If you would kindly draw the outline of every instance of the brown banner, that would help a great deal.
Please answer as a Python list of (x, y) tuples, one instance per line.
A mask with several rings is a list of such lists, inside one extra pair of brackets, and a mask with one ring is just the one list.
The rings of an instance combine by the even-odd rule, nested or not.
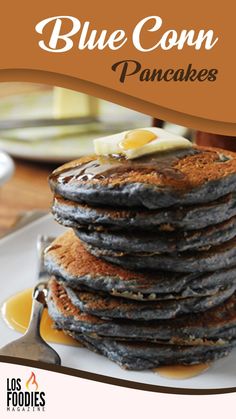
[(144, 2), (128, 2), (123, 0), (113, 3), (102, 0), (98, 2), (80, 2), (69, 0), (63, 4), (54, 0), (37, 2), (23, 1), (15, 3), (6, 3), (0, 17), (1, 54), (0, 81), (20, 80), (35, 81), (62, 86), (89, 93), (157, 117), (202, 130), (230, 135), (236, 135), (235, 88), (233, 54), (235, 49), (233, 33), (235, 13), (235, 1), (229, 1), (225, 4), (218, 2), (200, 0), (191, 3), (186, 0), (166, 2), (161, 3), (151, 0)]
[(201, 389), (183, 388), (156, 385), (121, 379), (104, 375), (89, 372), (72, 368), (49, 364), (38, 361), (34, 361), (15, 357), (9, 357), (0, 355), (0, 362), (5, 363), (19, 365), (29, 366), (33, 368), (38, 368), (44, 370), (56, 372), (85, 379), (118, 386), (136, 389), (145, 391), (163, 393), (183, 395), (212, 395), (232, 393), (236, 392), (236, 387), (230, 387), (210, 389), (206, 388)]

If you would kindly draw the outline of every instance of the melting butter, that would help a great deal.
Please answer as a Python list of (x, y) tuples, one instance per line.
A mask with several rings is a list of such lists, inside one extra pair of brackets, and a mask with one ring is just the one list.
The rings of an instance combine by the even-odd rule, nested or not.
[(142, 147), (146, 144), (156, 139), (157, 137), (152, 131), (146, 130), (140, 130), (136, 129), (138, 130), (133, 130), (127, 133), (124, 138), (120, 143), (119, 146), (120, 144), (121, 149), (125, 150), (134, 149), (141, 147)]
[(130, 131), (126, 131), (112, 135), (98, 138), (94, 140), (94, 146), (95, 154), (100, 156), (117, 155), (121, 155), (126, 157), (126, 159), (135, 159), (149, 154), (158, 153), (165, 151), (184, 149), (188, 149), (192, 147), (192, 143), (188, 139), (168, 132), (162, 129), (153, 127), (149, 127), (147, 128), (137, 129)]

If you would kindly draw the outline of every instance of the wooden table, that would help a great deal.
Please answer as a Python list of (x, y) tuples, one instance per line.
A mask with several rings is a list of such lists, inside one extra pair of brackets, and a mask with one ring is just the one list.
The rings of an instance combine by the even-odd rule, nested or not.
[(15, 160), (16, 168), (14, 175), (9, 181), (0, 188), (0, 236), (6, 233), (19, 219), (25, 211), (36, 210), (49, 210), (52, 197), (48, 184), (47, 178), (50, 173), (57, 165), (52, 166), (47, 164), (41, 163), (30, 162), (22, 160)]

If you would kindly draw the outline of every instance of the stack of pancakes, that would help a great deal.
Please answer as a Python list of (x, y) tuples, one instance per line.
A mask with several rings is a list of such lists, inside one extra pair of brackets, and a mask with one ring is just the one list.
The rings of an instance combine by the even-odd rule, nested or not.
[(72, 228), (54, 241), (45, 254), (45, 262), (48, 272), (52, 275), (48, 303), (49, 313), (58, 328), (64, 330), (89, 348), (103, 354), (120, 365), (130, 369), (144, 369), (173, 364), (192, 364), (212, 361), (228, 354), (236, 342), (236, 153), (218, 149), (194, 147), (193, 148), (153, 154), (130, 161), (121, 158), (89, 156), (67, 164), (54, 171), (50, 178), (50, 184), (54, 194), (52, 212), (59, 223)]

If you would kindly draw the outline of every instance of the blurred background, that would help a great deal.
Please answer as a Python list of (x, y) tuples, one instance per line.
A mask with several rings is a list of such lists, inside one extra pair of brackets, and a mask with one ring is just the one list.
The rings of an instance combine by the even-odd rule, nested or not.
[(52, 87), (47, 85), (30, 83), (0, 83), (0, 226), (0, 237), (37, 218), (49, 211), (51, 196), (47, 181), (48, 174), (56, 167), (65, 162), (93, 152), (93, 139), (100, 136), (109, 135), (121, 131), (154, 125), (155, 126), (163, 127), (169, 131), (186, 137), (200, 144), (222, 146), (226, 148), (236, 148), (235, 138), (225, 137), (193, 131), (181, 126), (175, 125), (87, 95), (58, 87)]

